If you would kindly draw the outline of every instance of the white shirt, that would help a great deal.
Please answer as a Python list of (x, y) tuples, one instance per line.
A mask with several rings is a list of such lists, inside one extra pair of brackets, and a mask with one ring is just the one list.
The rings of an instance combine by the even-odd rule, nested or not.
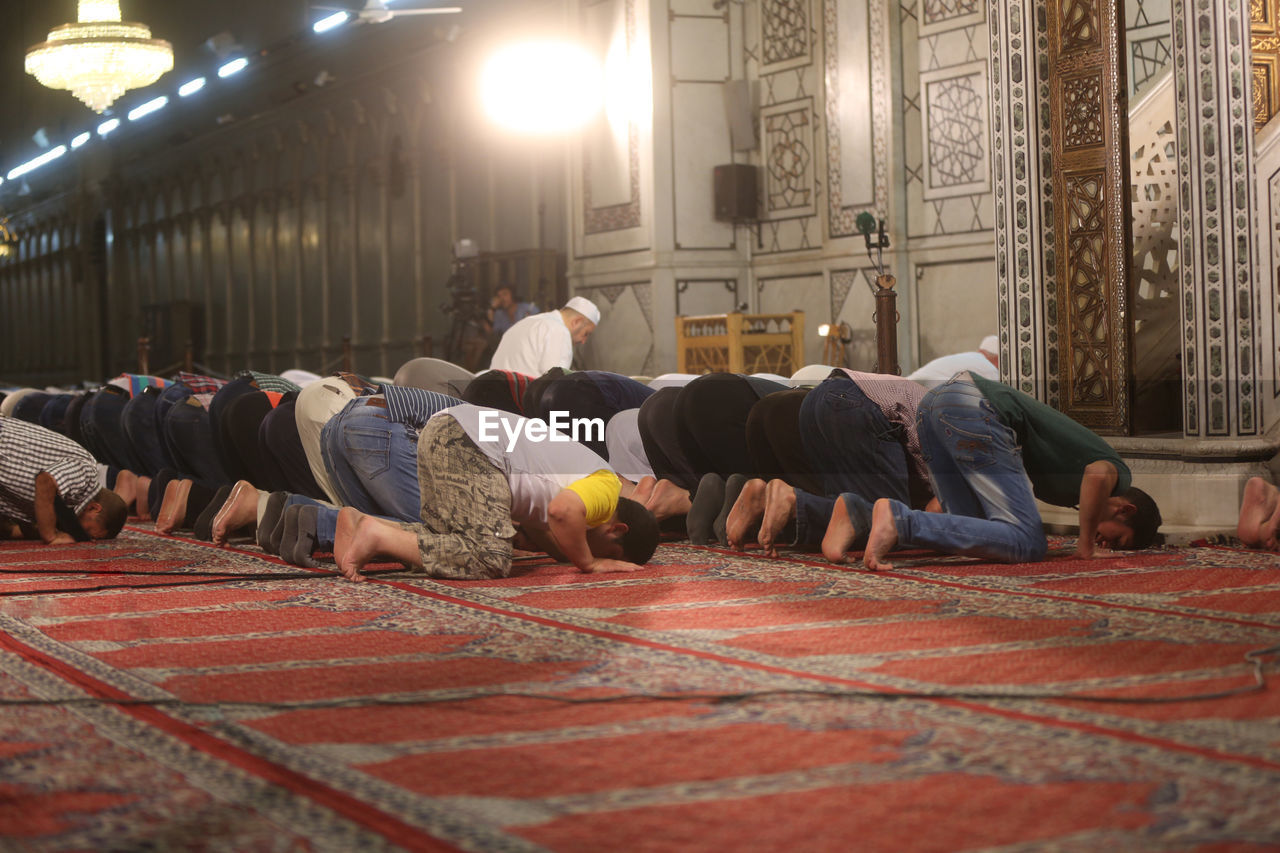
[(513, 371), (535, 377), (541, 376), (553, 367), (569, 368), (572, 362), (573, 350), (572, 335), (558, 309), (527, 317), (516, 323), (502, 335), (489, 369)]
[(988, 379), (999, 381), (999, 370), (978, 350), (939, 357), (925, 364), (906, 377), (931, 389), (945, 382), (961, 371), (968, 371)]
[(638, 423), (639, 408), (633, 408), (616, 413), (606, 424), (605, 434), (610, 466), (618, 473), (636, 483), (644, 476), (656, 476), (644, 450)]
[(609, 463), (584, 445), (570, 440), (561, 433), (554, 433), (558, 440), (550, 440), (551, 432), (543, 421), (537, 421), (546, 439), (539, 441), (531, 440), (523, 428), (528, 419), (503, 411), (466, 404), (441, 410), (435, 417), (449, 416), (455, 419), (475, 444), (506, 477), (512, 493), (511, 516), (514, 522), (546, 528), (548, 524), (547, 510), (552, 500), (567, 486), (600, 470), (613, 470)]

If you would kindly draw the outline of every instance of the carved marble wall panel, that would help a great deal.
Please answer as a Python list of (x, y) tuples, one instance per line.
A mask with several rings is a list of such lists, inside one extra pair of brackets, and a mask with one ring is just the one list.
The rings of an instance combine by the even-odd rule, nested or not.
[(675, 281), (675, 316), (692, 316), (729, 313), (740, 310), (745, 294), (740, 294), (739, 281), (735, 278), (682, 278)]
[(902, 0), (897, 4), (902, 46), (902, 159), (908, 234), (911, 238), (986, 232), (994, 227), (991, 187), (992, 136), (989, 102), (989, 32), (984, 5), (952, 0), (919, 3)]
[(588, 47), (611, 72), (606, 84), (606, 99), (611, 106), (581, 132), (579, 143), (573, 146), (574, 256), (583, 257), (644, 248), (651, 242), (646, 226), (651, 214), (643, 200), (651, 195), (646, 176), (652, 174), (651, 155), (652, 114), (648, 107), (652, 74), (647, 26), (647, 11), (634, 0), (584, 0), (580, 5), (580, 32)]
[(915, 310), (915, 350), (910, 359), (904, 357), (901, 361), (918, 366), (941, 355), (976, 350), (984, 336), (998, 333), (997, 278), (994, 261), (990, 258), (976, 259), (938, 259), (915, 265), (911, 297)]
[(1128, 91), (1131, 101), (1141, 97), (1149, 87), (1168, 71), (1172, 63), (1172, 33), (1170, 0), (1125, 0), (1124, 9)]
[(923, 126), (924, 168), (922, 179), (922, 198), (929, 201), (956, 196), (987, 194), (990, 190), (990, 153), (989, 149), (987, 64), (983, 61), (921, 73), (920, 78)]
[(654, 318), (652, 306), (652, 285), (647, 281), (642, 281), (577, 288), (577, 293), (591, 299), (601, 310), (600, 334), (593, 335), (580, 349), (579, 367), (600, 367), (628, 375), (651, 375), (655, 374)]
[[(807, 0), (760, 0), (759, 25), (752, 35), (760, 41), (745, 46), (747, 73), (759, 76), (761, 89), (760, 121), (762, 146), (760, 163), (764, 182), (761, 243), (753, 248), (753, 255), (778, 254), (819, 247), (823, 242), (819, 202), (819, 162), (827, 166), (816, 146), (825, 140), (825, 129), (820, 126), (824, 113), (813, 100), (823, 90), (822, 67), (816, 54), (814, 4)], [(810, 29), (806, 36), (801, 33), (801, 22)], [(807, 115), (799, 112), (807, 104)]]
[(884, 3), (865, 0), (823, 0), (824, 39), (828, 233), (832, 238), (856, 234), (855, 221), (857, 214), (865, 210), (883, 213), (888, 210), (889, 129), (890, 119), (888, 49), (888, 9)]
[(761, 73), (769, 74), (809, 64), (813, 56), (813, 35), (816, 29), (812, 16), (812, 0), (760, 0), (760, 48)]
[(767, 220), (813, 216), (817, 213), (815, 130), (816, 119), (811, 98), (771, 105), (761, 110), (761, 119), (764, 155), (762, 203), (762, 218)]

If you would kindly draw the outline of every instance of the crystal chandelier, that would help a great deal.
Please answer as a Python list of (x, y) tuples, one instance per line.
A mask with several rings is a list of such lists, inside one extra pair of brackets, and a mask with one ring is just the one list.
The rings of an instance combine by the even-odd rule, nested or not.
[(26, 52), (25, 69), (45, 87), (68, 90), (96, 112), (101, 113), (127, 90), (148, 85), (173, 68), (173, 51), (169, 42), (151, 38), (150, 29), (142, 24), (121, 21), (119, 0), (78, 0), (78, 22), (63, 24), (50, 31), (46, 42), (30, 47)]

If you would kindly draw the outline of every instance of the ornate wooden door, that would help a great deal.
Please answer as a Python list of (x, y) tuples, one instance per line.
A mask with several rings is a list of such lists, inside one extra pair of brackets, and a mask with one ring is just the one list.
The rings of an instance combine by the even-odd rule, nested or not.
[(1070, 416), (1103, 434), (1127, 434), (1130, 430), (1130, 375), (1131, 319), (1128, 314), (1130, 235), (1126, 90), (1122, 24), (1117, 0), (1051, 0), (1048, 10), (1050, 103), (1052, 137), (1053, 223), (1058, 316), (1045, 319), (1058, 325), (1061, 354), (1056, 370), (1061, 386), (1061, 408)]

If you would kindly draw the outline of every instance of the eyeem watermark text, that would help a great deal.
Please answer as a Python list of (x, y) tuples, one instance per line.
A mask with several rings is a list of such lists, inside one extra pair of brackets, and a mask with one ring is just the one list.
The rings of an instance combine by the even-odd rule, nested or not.
[(486, 410), (479, 413), (479, 441), (489, 443), (501, 442), (505, 433), (507, 453), (513, 451), (521, 435), (527, 441), (537, 443), (548, 441), (553, 442), (605, 441), (605, 424), (602, 418), (570, 418), (568, 411), (550, 411), (548, 421), (519, 417), (513, 422), (496, 411)]

